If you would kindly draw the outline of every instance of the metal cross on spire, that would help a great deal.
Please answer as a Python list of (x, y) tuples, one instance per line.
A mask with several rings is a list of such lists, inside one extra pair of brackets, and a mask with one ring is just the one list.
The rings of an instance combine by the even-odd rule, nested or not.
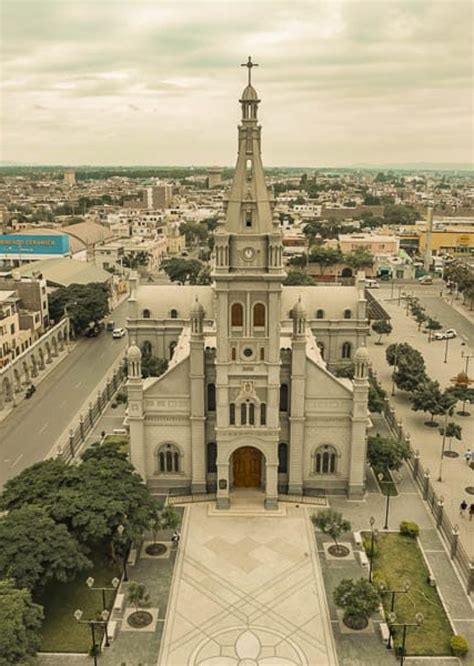
[(251, 56), (249, 56), (247, 62), (240, 65), (248, 68), (248, 84), (250, 87), (251, 83), (251, 71), (253, 67), (255, 67), (260, 66), (256, 63), (252, 63)]

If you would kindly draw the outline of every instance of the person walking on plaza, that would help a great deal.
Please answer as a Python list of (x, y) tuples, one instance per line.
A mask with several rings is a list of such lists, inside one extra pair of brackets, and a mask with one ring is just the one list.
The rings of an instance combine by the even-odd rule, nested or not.
[(469, 508), (469, 519), (471, 522), (474, 515), (474, 503), (471, 503), (470, 507)]
[(468, 505), (465, 499), (463, 499), (460, 505), (460, 516), (463, 517), (464, 517), (466, 509), (468, 508)]
[(465, 452), (464, 455), (464, 459), (466, 460), (466, 464), (469, 466), (473, 457), (473, 453), (469, 447)]

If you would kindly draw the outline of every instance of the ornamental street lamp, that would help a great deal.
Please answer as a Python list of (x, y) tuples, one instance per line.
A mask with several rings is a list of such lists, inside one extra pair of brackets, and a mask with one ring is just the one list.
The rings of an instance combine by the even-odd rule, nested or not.
[[(411, 586), (410, 580), (406, 580), (403, 584), (403, 589), (392, 590), (388, 589), (385, 582), (381, 581), (379, 584), (379, 589), (381, 594), (387, 593), (391, 593), (391, 598), (390, 613), (394, 613), (395, 602), (395, 598), (397, 593), (408, 593)], [(387, 644), (387, 649), (391, 649), (392, 635), (391, 628), (389, 631), (389, 638)]]
[(86, 583), (89, 588), (94, 591), (102, 591), (102, 606), (103, 606), (102, 610), (106, 610), (106, 600), (105, 591), (111, 591), (116, 590), (120, 583), (120, 580), (116, 577), (113, 578), (111, 582), (113, 587), (94, 587), (95, 579), (92, 577), (87, 577)]
[(373, 564), (374, 552), (374, 543), (375, 539), (378, 535), (378, 530), (374, 529), (375, 519), (372, 515), (369, 520), (370, 525), (371, 529), (371, 543), (370, 548), (369, 571), (369, 582), (372, 583)]
[(403, 666), (405, 659), (405, 651), (407, 628), (410, 627), (420, 627), (424, 621), (424, 617), (422, 613), (417, 613), (415, 616), (416, 623), (397, 623), (397, 618), (395, 612), (388, 613), (389, 628), (391, 633), (392, 628), (397, 626), (399, 627), (403, 627), (402, 640), (402, 644), (400, 650), (400, 665)]
[(389, 529), (389, 511), (391, 491), (391, 486), (393, 482), (388, 480), (384, 480), (384, 476), (383, 473), (379, 473), (377, 476), (380, 484), (389, 484), (387, 488), (386, 496), (385, 517), (385, 523), (383, 529), (385, 530)]
[(108, 640), (107, 628), (107, 624), (109, 617), (109, 613), (107, 610), (103, 610), (101, 614), (101, 620), (82, 620), (83, 610), (77, 609), (74, 613), (74, 617), (79, 624), (89, 625), (91, 630), (92, 644), (92, 655), (94, 659), (94, 666), (97, 666), (97, 657), (95, 629), (96, 625), (104, 627), (106, 641), (107, 648), (110, 644)]
[[(128, 548), (129, 542), (127, 538), (124, 546), (123, 555), (123, 578), (124, 582), (128, 582), (127, 559), (128, 561)], [(117, 532), (122, 539), (125, 531), (125, 526), (121, 523), (117, 528)]]

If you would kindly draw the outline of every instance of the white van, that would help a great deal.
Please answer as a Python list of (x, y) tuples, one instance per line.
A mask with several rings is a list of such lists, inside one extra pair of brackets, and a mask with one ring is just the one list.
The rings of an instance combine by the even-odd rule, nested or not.
[(379, 283), (374, 279), (366, 278), (365, 281), (365, 286), (369, 289), (373, 288), (374, 289), (378, 289), (379, 287)]

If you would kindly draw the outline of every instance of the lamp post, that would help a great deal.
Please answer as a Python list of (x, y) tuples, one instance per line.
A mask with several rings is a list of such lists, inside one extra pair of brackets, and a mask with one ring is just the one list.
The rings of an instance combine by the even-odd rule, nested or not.
[(369, 571), (369, 582), (372, 583), (373, 564), (374, 552), (374, 545), (375, 539), (378, 534), (378, 530), (374, 529), (375, 519), (372, 515), (369, 520), (370, 525), (371, 529), (371, 543), (370, 548)]
[(452, 416), (454, 407), (446, 410), (444, 416), (444, 422), (442, 434), (442, 441), (440, 461), (439, 471), (438, 478), (438, 482), (442, 482), (442, 471), (444, 456), (446, 437), (447, 424), (448, 416)]
[(108, 640), (107, 629), (107, 624), (109, 617), (109, 613), (107, 610), (103, 610), (101, 614), (102, 620), (82, 620), (83, 612), (82, 610), (78, 609), (74, 612), (74, 617), (79, 624), (89, 625), (91, 630), (92, 644), (92, 654), (94, 661), (94, 666), (97, 666), (96, 640), (95, 633), (95, 629), (96, 625), (103, 626), (106, 638), (106, 646), (110, 645)]
[(468, 376), (469, 362), (471, 358), (474, 358), (474, 354), (472, 353), (470, 354), (463, 349), (462, 351), (461, 349), (461, 357), (466, 360), (465, 361), (465, 369), (464, 371), (466, 376)]
[(108, 591), (116, 590), (119, 584), (120, 584), (120, 580), (116, 577), (113, 578), (111, 582), (113, 587), (103, 586), (105, 587), (94, 587), (95, 579), (92, 577), (87, 577), (86, 583), (90, 590), (97, 591), (101, 591), (102, 595), (102, 610), (106, 610), (106, 601), (105, 592)]
[[(390, 485), (387, 489), (386, 497), (385, 516), (385, 521), (383, 529), (386, 530), (389, 528), (389, 516), (390, 498), (391, 494)], [(384, 476), (383, 473), (379, 473), (377, 476), (380, 484), (392, 484), (392, 482), (384, 480)]]
[[(124, 582), (128, 582), (127, 560), (128, 558), (128, 538), (125, 543), (123, 554), (123, 578)], [(122, 538), (125, 531), (125, 527), (122, 523), (117, 527), (117, 531), (120, 537)]]
[[(382, 594), (386, 593), (390, 593), (391, 595), (390, 613), (393, 614), (394, 612), (396, 594), (401, 593), (407, 593), (411, 586), (410, 580), (406, 580), (403, 584), (403, 589), (391, 590), (388, 589), (384, 581), (379, 582), (379, 589)], [(389, 634), (389, 638), (387, 644), (387, 649), (391, 649), (392, 637), (392, 633), (390, 629)]]
[(399, 350), (398, 348), (398, 344), (395, 344), (394, 357), (393, 369), (392, 374), (392, 380), (391, 395), (394, 396), (395, 394), (395, 374), (398, 361), (398, 354)]
[(390, 630), (396, 626), (403, 627), (401, 651), (400, 652), (401, 657), (400, 661), (400, 665), (403, 666), (405, 659), (405, 651), (407, 628), (410, 627), (417, 627), (421, 626), (424, 620), (424, 617), (422, 613), (417, 613), (415, 616), (415, 623), (397, 623), (397, 618), (395, 613), (391, 611), (388, 616)]

